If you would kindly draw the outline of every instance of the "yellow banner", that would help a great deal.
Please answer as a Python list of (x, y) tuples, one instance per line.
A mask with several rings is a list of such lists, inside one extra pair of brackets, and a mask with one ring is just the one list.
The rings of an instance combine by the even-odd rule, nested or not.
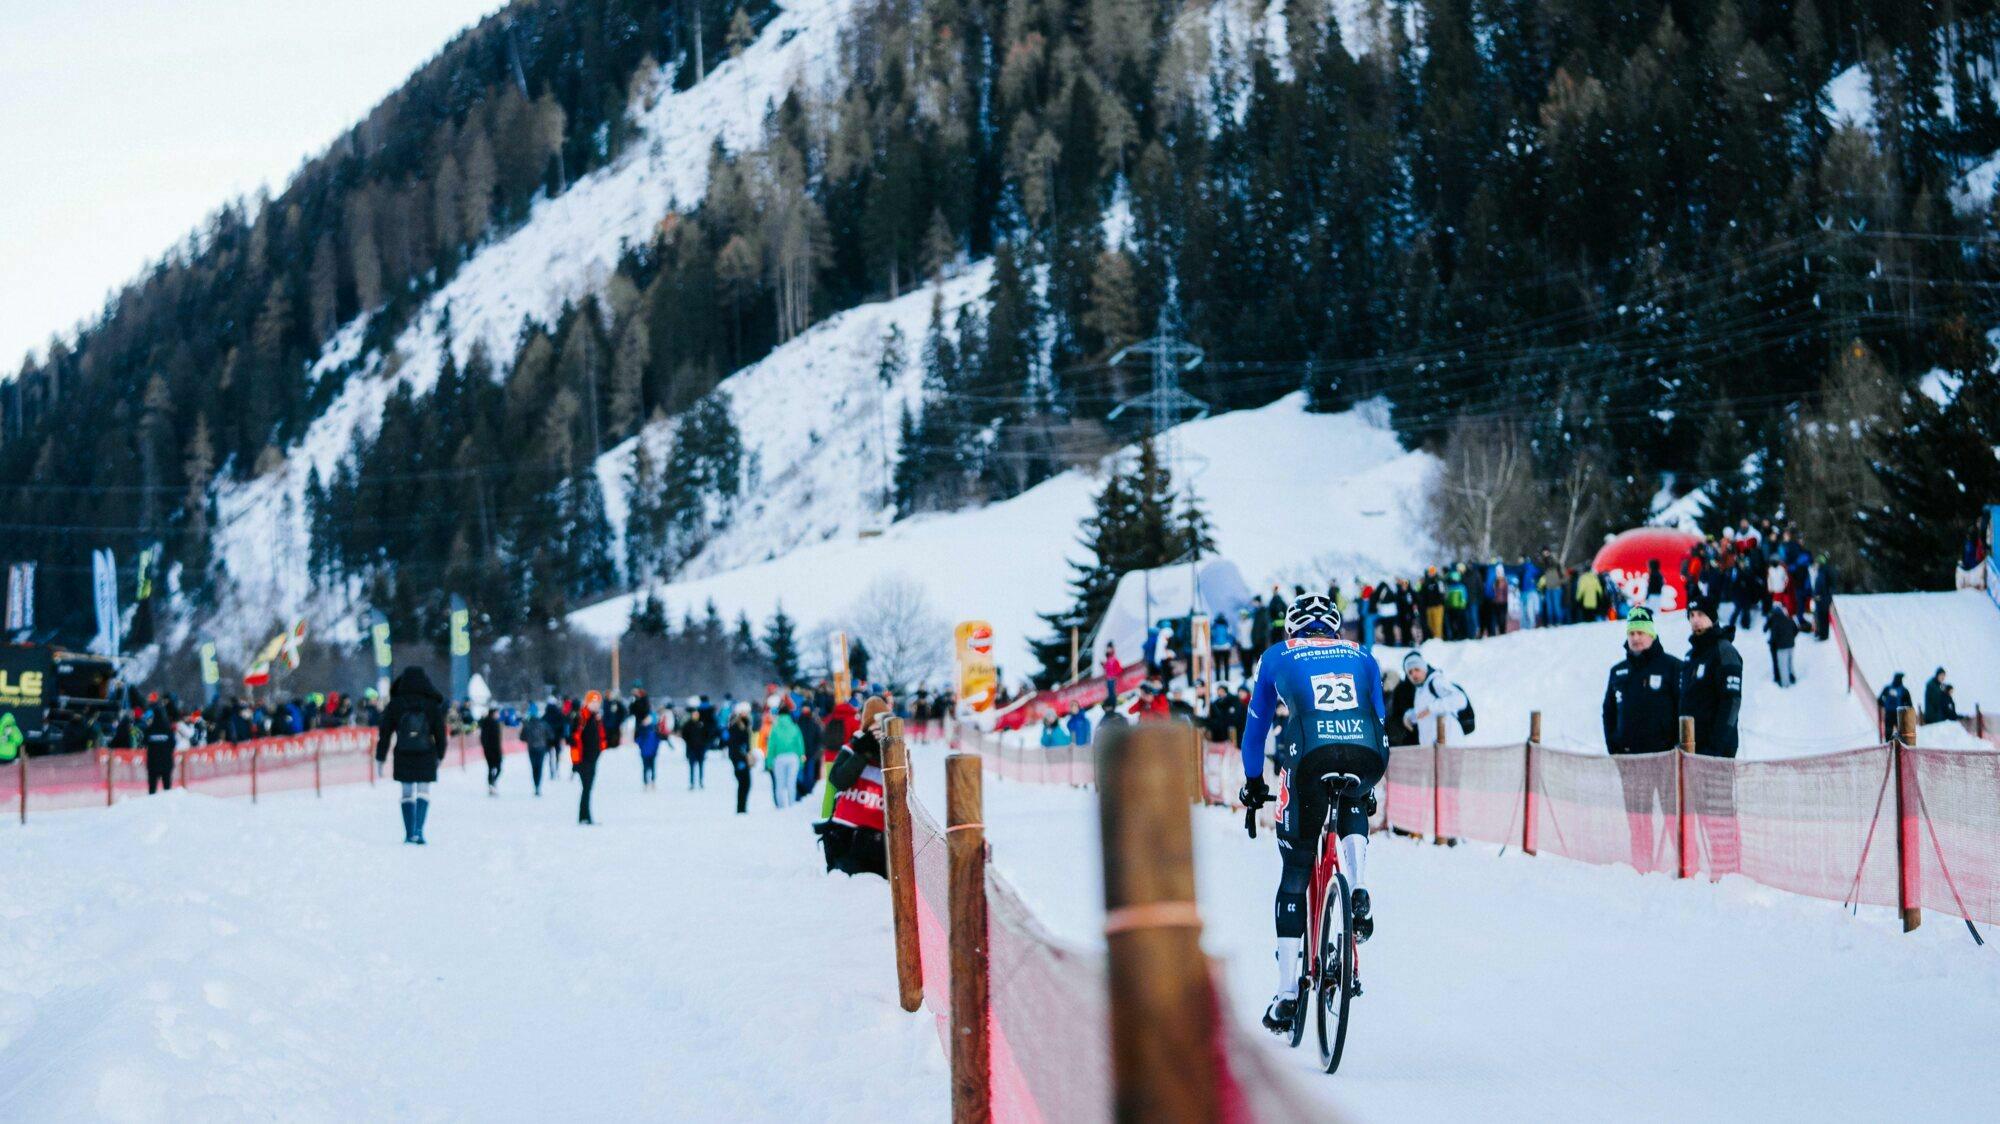
[(976, 712), (983, 712), (993, 708), (998, 686), (997, 673), (993, 657), (993, 632), (990, 623), (982, 620), (960, 622), (955, 629), (954, 655), (958, 672), (958, 702), (961, 707)]

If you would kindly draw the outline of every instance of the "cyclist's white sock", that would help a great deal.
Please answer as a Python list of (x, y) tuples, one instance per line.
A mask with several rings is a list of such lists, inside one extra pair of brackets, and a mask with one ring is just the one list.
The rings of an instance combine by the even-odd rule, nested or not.
[(1296, 990), (1300, 976), (1299, 962), (1303, 939), (1296, 937), (1278, 937), (1277, 942), (1276, 961), (1278, 968), (1278, 993), (1282, 995), (1290, 994)]
[(1343, 835), (1340, 840), (1342, 866), (1348, 876), (1351, 889), (1362, 889), (1365, 885), (1365, 863), (1367, 852), (1368, 838), (1365, 834)]

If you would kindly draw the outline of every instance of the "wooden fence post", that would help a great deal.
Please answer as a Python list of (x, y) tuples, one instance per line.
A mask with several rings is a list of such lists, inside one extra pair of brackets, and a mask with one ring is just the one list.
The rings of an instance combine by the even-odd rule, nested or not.
[(1530, 713), (1529, 738), (1524, 751), (1522, 851), (1531, 856), (1536, 854), (1537, 839), (1535, 829), (1536, 806), (1534, 796), (1534, 783), (1533, 768), (1535, 749), (1542, 739), (1542, 711), (1536, 709)]
[(313, 745), (314, 775), (314, 787), (316, 797), (323, 795), (321, 785), (322, 747), (319, 739), (315, 739)]
[(114, 797), (113, 776), (116, 750), (106, 749), (105, 754), (105, 768), (104, 783), (106, 803), (107, 807), (112, 806)]
[(19, 758), (19, 773), (17, 779), (19, 793), (19, 816), (21, 824), (25, 824), (28, 800), (28, 779), (29, 755), (24, 745)]
[(951, 754), (947, 759), (947, 805), (948, 881), (952, 1102), (953, 1124), (987, 1124), (991, 1119), (989, 969), (981, 759), (975, 754)]
[(258, 768), (261, 751), (261, 745), (253, 741), (252, 748), (250, 775), (250, 797), (254, 805), (257, 801), (258, 795)]
[(923, 987), (916, 908), (913, 850), (908, 804), (908, 750), (903, 735), (902, 719), (891, 718), (888, 723), (888, 736), (884, 746), (883, 775), (885, 802), (885, 834), (899, 998), (904, 1011), (917, 1012), (923, 1003)]
[(1441, 802), (1443, 749), (1447, 739), (1446, 716), (1440, 715), (1435, 718), (1433, 753), (1433, 845), (1444, 845), (1447, 839), (1442, 830)]
[(1118, 728), (1105, 738), (1097, 763), (1109, 971), (1109, 1007), (1114, 1083), (1114, 1117), (1119, 1121), (1205, 1122), (1223, 1118), (1216, 1073), (1218, 1007), (1206, 959), (1200, 949), (1201, 927), (1195, 899), (1191, 816), (1183, 796), (1178, 739), (1158, 725)]
[(1919, 887), (1911, 876), (1911, 868), (1919, 849), (1916, 818), (1906, 801), (1905, 775), (1907, 762), (1905, 750), (1915, 746), (1917, 741), (1917, 715), (1915, 709), (1906, 707), (1898, 712), (1897, 737), (1891, 748), (1895, 785), (1897, 832), (1896, 858), (1898, 873), (1899, 905), (1903, 931), (1908, 932), (1920, 927)]
[(1686, 772), (1686, 762), (1696, 751), (1694, 718), (1682, 715), (1679, 719), (1679, 743), (1676, 750), (1675, 765), (1676, 816), (1677, 822), (1677, 878), (1689, 878), (1693, 869), (1689, 847)]

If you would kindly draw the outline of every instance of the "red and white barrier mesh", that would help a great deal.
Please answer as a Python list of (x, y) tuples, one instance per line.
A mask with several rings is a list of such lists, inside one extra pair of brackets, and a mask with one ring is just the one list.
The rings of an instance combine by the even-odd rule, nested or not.
[[(2000, 924), (2000, 753), (1876, 746), (1805, 757), (1747, 760), (1664, 753), (1613, 756), (1518, 744), (1502, 746), (1395, 747), (1380, 787), (1375, 825), (1421, 835), (1482, 841), (1595, 864), (1616, 864), (1679, 876), (1736, 874), (1787, 892), (1839, 902), (1930, 910)], [(1089, 783), (1088, 747), (1011, 746), (1002, 738), (964, 729), (960, 742), (983, 756), (990, 772), (1011, 781)], [(1200, 772), (1206, 801), (1233, 807), (1243, 777), (1237, 750), (1226, 743), (1206, 743)]]
[[(348, 727), (176, 750), (172, 785), (215, 797), (245, 797), (376, 781), (372, 758), (377, 733), (374, 728)], [(145, 750), (99, 750), (90, 752), (41, 756), (0, 765), (0, 807), (11, 803), (21, 817), (38, 812), (103, 806), (148, 793)], [(464, 734), (450, 737), (444, 764), (469, 769), (484, 762), (476, 735)], [(507, 756), (526, 752), (515, 731), (507, 731), (502, 750)]]

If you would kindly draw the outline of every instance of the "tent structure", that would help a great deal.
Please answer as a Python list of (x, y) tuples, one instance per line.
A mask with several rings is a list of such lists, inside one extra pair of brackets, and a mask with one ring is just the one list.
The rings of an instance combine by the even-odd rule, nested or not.
[(1102, 668), (1107, 645), (1115, 642), (1122, 662), (1128, 665), (1142, 662), (1144, 641), (1152, 624), (1162, 619), (1184, 617), (1199, 611), (1214, 618), (1228, 613), (1233, 625), (1235, 612), (1249, 605), (1253, 597), (1237, 566), (1225, 557), (1215, 556), (1191, 563), (1180, 563), (1150, 570), (1128, 572), (1122, 576), (1103, 619), (1089, 645), (1096, 666)]

